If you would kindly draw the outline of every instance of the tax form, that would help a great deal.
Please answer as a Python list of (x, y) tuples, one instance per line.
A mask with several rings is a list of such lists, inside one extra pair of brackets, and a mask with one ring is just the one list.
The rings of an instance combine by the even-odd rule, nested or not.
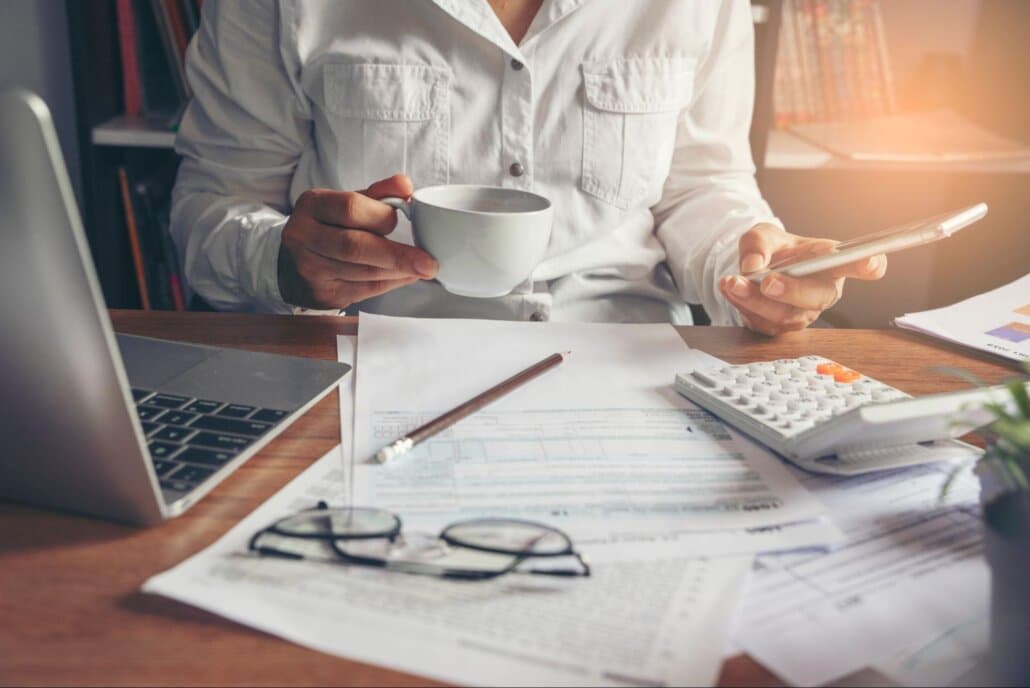
[[(576, 541), (577, 548), (589, 554), (590, 560), (595, 562), (630, 559), (638, 561), (687, 556), (723, 556), (811, 548), (821, 548), (842, 541), (845, 534), (825, 516), (802, 521), (741, 529), (710, 531), (672, 530), (660, 533), (626, 533), (619, 535), (608, 533)], [(341, 459), (349, 487), (353, 482), (354, 380), (353, 374), (344, 380), (340, 389)], [(357, 337), (352, 335), (338, 335), (337, 340), (338, 360), (354, 367), (356, 359)], [(698, 366), (707, 357), (713, 365), (724, 365), (720, 360), (698, 351), (690, 351)], [(363, 504), (367, 502), (354, 502), (352, 492), (348, 486), (345, 503)], [(749, 437), (737, 436), (739, 442), (752, 443)]]
[[(835, 520), (845, 532), (846, 543), (829, 553), (806, 552), (759, 556), (732, 633), (733, 642), (790, 684), (806, 686), (826, 683), (869, 666), (883, 667), (892, 675), (929, 676), (918, 668), (918, 657), (948, 652), (940, 639), (955, 629), (974, 627), (988, 614), (989, 572), (982, 555), (981, 525), (977, 505), (978, 482), (969, 470), (963, 470), (954, 481), (946, 504), (938, 504), (939, 491), (952, 466), (945, 463), (845, 478), (806, 475), (803, 482), (827, 503)], [(909, 649), (903, 661), (897, 658), (899, 651)]]
[(480, 685), (712, 685), (716, 680), (731, 619), (753, 557), (595, 563), (590, 578), (560, 579), (515, 574), (484, 582), (452, 581), (318, 561), (291, 561), (247, 555), (247, 540), (258, 530), (321, 499), (337, 504), (344, 499), (347, 475), (335, 448), (207, 549), (174, 568), (148, 580), (143, 590), (173, 598), (316, 650), (454, 683)]
[[(751, 442), (744, 441), (719, 420), (672, 391), (674, 372), (693, 366), (701, 352), (691, 352), (671, 326), (564, 323), (526, 323), (396, 318), (362, 314), (358, 336), (354, 425), (354, 502), (395, 510), (420, 528), (436, 529), (456, 519), (477, 516), (503, 516), (541, 520), (562, 528), (589, 551), (589, 544), (649, 540), (670, 534), (748, 529), (801, 522), (821, 516), (823, 508), (775, 457)], [(544, 356), (569, 349), (573, 352), (564, 364), (386, 465), (367, 462), (378, 448)], [(709, 547), (719, 548), (719, 538), (706, 538)]]

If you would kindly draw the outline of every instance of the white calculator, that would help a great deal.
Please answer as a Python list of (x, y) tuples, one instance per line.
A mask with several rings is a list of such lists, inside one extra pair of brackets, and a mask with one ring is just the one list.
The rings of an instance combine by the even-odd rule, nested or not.
[(992, 416), (980, 408), (998, 388), (975, 389), (916, 398), (819, 355), (685, 371), (676, 377), (676, 391), (801, 467), (816, 472), (851, 475), (959, 457), (976, 456), (975, 447), (951, 439), (989, 422)]

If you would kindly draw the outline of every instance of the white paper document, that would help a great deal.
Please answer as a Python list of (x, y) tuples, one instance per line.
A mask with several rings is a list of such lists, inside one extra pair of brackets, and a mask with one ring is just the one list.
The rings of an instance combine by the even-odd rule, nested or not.
[(895, 324), (903, 328), (917, 331), (1018, 361), (1030, 361), (1030, 272), (1015, 282), (944, 308), (905, 315), (895, 320)]
[(977, 505), (978, 482), (968, 469), (959, 474), (944, 505), (937, 498), (951, 464), (936, 464), (848, 478), (806, 477), (805, 484), (823, 499), (848, 538), (844, 545), (828, 553), (809, 552), (759, 556), (732, 633), (734, 643), (789, 683), (805, 686), (823, 684), (864, 668), (882, 665), (894, 674), (922, 675), (915, 663), (928, 655), (917, 651), (920, 647), (935, 647), (937, 652), (947, 652), (947, 645), (933, 644), (950, 630), (983, 618), (988, 610), (989, 573), (982, 556), (981, 525)]
[(212, 546), (178, 566), (147, 581), (143, 590), (174, 598), (316, 650), (451, 682), (481, 685), (712, 685), (717, 677), (730, 620), (751, 563), (751, 557), (601, 563), (589, 578), (560, 579), (514, 574), (489, 582), (450, 581), (331, 563), (261, 558), (246, 554), (247, 540), (258, 530), (281, 517), (313, 505), (318, 500), (338, 501), (346, 487), (338, 450), (331, 451)]
[[(505, 516), (543, 521), (562, 528), (587, 549), (594, 544), (674, 538), (683, 533), (760, 528), (815, 519), (825, 510), (773, 455), (730, 431), (721, 421), (673, 392), (673, 375), (707, 356), (690, 350), (671, 326), (429, 320), (362, 315), (359, 330), (354, 436), (354, 502), (392, 509), (420, 528), (436, 530), (457, 519), (478, 516)], [(377, 449), (554, 351), (573, 351), (564, 364), (385, 465), (367, 462)], [(706, 554), (704, 547), (727, 550), (720, 538), (691, 538), (692, 545), (678, 550), (663, 546), (655, 550), (669, 556)]]
[[(708, 531), (669, 531), (661, 533), (605, 533), (577, 540), (577, 547), (588, 553), (592, 561), (606, 561), (622, 559), (642, 560), (691, 556), (722, 556), (818, 547), (824, 547), (843, 540), (844, 534), (828, 519), (824, 517), (803, 521), (732, 530)], [(349, 476), (354, 470), (351, 462), (354, 418), (354, 385), (352, 376), (340, 388), (340, 402), (342, 454)], [(339, 335), (337, 343), (339, 361), (354, 365), (357, 348), (357, 336)], [(700, 366), (706, 363), (722, 365), (721, 361), (702, 352), (691, 350), (692, 364)], [(751, 443), (748, 437), (738, 437), (738, 442)], [(348, 492), (348, 501), (353, 497)]]

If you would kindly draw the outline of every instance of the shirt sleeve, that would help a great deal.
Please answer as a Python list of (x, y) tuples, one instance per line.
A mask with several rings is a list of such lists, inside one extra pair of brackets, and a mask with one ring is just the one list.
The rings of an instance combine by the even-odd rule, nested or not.
[(277, 262), (282, 230), (290, 210), (289, 189), (297, 163), (311, 136), (310, 111), (282, 45), (291, 32), (284, 30), (285, 19), (271, 0), (204, 3), (202, 24), (187, 53), (187, 76), (194, 95), (185, 112), (176, 141), (176, 150), (182, 157), (172, 201), (171, 228), (189, 286), (213, 306), (222, 310), (290, 312), (278, 289)]
[(731, 0), (723, 2), (713, 35), (711, 50), (699, 66), (695, 78), (695, 97), (680, 115), (673, 159), (660, 202), (653, 207), (657, 236), (666, 249), (667, 261), (683, 298), (690, 303), (701, 303), (715, 325), (743, 324), (737, 311), (718, 291), (719, 277), (738, 272), (738, 237), (759, 222), (769, 222), (782, 227), (761, 195), (756, 182), (748, 137), (754, 96), (754, 41), (750, 7), (747, 0)]

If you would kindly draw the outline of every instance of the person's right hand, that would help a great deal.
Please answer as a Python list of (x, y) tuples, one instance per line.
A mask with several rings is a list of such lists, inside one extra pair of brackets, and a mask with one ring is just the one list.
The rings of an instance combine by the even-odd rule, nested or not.
[(396, 210), (374, 199), (392, 196), (407, 198), (414, 192), (408, 176), (400, 174), (372, 184), (367, 190), (359, 192), (314, 189), (301, 193), (282, 232), (282, 241), (278, 259), (278, 283), (283, 300), (292, 305), (317, 309), (342, 309), (354, 303), (424, 279), (434, 278), (438, 268), (436, 259), (420, 249), (385, 238), (396, 226)]

